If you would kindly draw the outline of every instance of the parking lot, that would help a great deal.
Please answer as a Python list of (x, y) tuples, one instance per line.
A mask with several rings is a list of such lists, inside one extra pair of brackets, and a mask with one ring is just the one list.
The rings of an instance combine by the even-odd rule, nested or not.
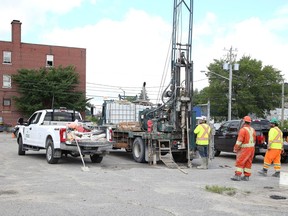
[[(46, 162), (44, 151), (34, 152), (28, 151), (25, 156), (18, 156), (16, 140), (10, 133), (2, 132), (0, 136), (0, 201), (1, 215), (78, 215), (155, 215), (159, 216), (180, 215), (287, 215), (288, 209), (288, 187), (279, 187), (279, 178), (271, 177), (274, 171), (270, 168), (268, 177), (260, 177), (256, 172), (262, 168), (263, 156), (258, 156), (253, 164), (251, 180), (247, 182), (234, 182), (229, 179), (234, 173), (235, 154), (222, 154), (211, 162), (208, 170), (199, 170), (194, 167), (200, 164), (199, 158), (192, 161), (193, 168), (187, 168), (184, 164), (180, 164), (181, 169), (170, 169), (160, 162), (154, 166), (134, 162), (131, 154), (119, 150), (110, 152), (100, 164), (91, 164), (89, 158), (84, 158), (90, 171), (85, 172), (81, 170), (82, 164), (80, 158), (67, 157), (60, 160), (58, 164), (52, 165)], [(206, 191), (205, 187), (214, 185), (224, 187), (231, 187), (236, 189), (236, 195), (219, 194)], [(283, 164), (282, 171), (288, 173), (288, 164)], [(273, 195), (284, 199), (271, 199)]]

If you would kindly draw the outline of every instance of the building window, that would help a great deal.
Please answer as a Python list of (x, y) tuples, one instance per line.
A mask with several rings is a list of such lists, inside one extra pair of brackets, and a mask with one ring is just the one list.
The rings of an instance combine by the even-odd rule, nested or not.
[(3, 88), (11, 88), (11, 76), (9, 75), (3, 75)]
[(46, 67), (53, 67), (54, 65), (54, 56), (52, 55), (46, 55)]
[(3, 106), (11, 106), (11, 99), (7, 99), (3, 98)]
[(7, 64), (11, 64), (12, 63), (11, 56), (11, 52), (9, 51), (3, 51), (3, 63)]

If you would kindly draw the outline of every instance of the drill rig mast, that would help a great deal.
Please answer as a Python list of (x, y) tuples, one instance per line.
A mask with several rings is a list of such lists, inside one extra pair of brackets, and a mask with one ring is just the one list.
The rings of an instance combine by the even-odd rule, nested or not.
[[(188, 162), (188, 167), (190, 163), (190, 150), (193, 149), (194, 137), (193, 131), (195, 122), (192, 114), (193, 106), (192, 100), (193, 92), (193, 62), (191, 61), (192, 41), (193, 2), (193, 0), (174, 0), (171, 59), (171, 78), (169, 83), (163, 92), (161, 98), (162, 102), (158, 106), (142, 110), (139, 114), (139, 121), (134, 123), (140, 127), (131, 128), (125, 121), (124, 123), (112, 130), (112, 139), (117, 143), (112, 147), (116, 148), (124, 148), (128, 151), (132, 151), (133, 157), (136, 162), (149, 162), (155, 164), (157, 160), (162, 160), (165, 164), (163, 156), (168, 154), (171, 162)], [(180, 30), (186, 33), (183, 36)], [(112, 112), (112, 110), (107, 111)]]

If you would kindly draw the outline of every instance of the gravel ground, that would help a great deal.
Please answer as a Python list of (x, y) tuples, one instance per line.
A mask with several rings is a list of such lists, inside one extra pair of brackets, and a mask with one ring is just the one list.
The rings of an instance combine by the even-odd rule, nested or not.
[[(44, 151), (35, 152), (27, 151), (25, 156), (18, 156), (16, 140), (11, 133), (0, 133), (0, 203), (1, 215), (7, 216), (30, 215), (78, 215), (155, 215), (159, 216), (194, 215), (230, 215), (262, 215), (277, 216), (288, 214), (288, 186), (279, 185), (279, 178), (272, 177), (273, 169), (269, 170), (269, 175), (265, 177), (258, 176), (256, 172), (262, 168), (263, 158), (259, 155), (253, 164), (251, 180), (247, 182), (242, 181), (236, 182), (229, 180), (234, 172), (235, 154), (222, 154), (211, 162), (208, 170), (198, 170), (195, 168), (201, 161), (195, 158), (192, 162), (193, 168), (188, 168), (182, 164), (181, 169), (170, 169), (160, 162), (155, 166), (136, 163), (132, 160), (131, 154), (121, 151), (112, 151), (109, 155), (105, 156), (101, 164), (91, 164), (89, 158), (85, 158), (86, 165), (88, 165), (90, 171), (84, 173), (81, 169), (82, 164), (80, 158), (67, 157), (60, 160), (58, 164), (51, 165), (46, 162)], [(235, 195), (213, 193), (205, 190), (205, 186), (234, 187), (236, 191)], [(288, 164), (282, 164), (282, 173), (288, 173)], [(284, 199), (272, 199), (271, 196), (279, 197)]]

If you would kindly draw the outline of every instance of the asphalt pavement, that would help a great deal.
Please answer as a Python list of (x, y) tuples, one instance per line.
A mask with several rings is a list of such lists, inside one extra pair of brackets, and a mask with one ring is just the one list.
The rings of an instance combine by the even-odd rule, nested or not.
[[(170, 169), (160, 162), (156, 165), (142, 164), (134, 162), (131, 154), (124, 151), (113, 151), (105, 157), (100, 164), (92, 164), (89, 158), (85, 156), (85, 162), (90, 171), (85, 172), (81, 170), (82, 164), (80, 158), (67, 157), (60, 160), (58, 164), (47, 164), (44, 151), (35, 152), (29, 151), (23, 156), (18, 156), (16, 140), (10, 133), (1, 132), (0, 137), (0, 203), (1, 215), (6, 216), (26, 216), (40, 215), (44, 216), (53, 215), (61, 216), (108, 215), (128, 216), (133, 215), (171, 216), (202, 215), (224, 216), (239, 215), (262, 215), (277, 216), (288, 214), (288, 187), (279, 184), (279, 178), (272, 177), (273, 169), (270, 169), (267, 177), (262, 177), (256, 173), (261, 169), (263, 164), (263, 156), (257, 156), (252, 168), (252, 175), (249, 182), (242, 181), (236, 182), (229, 180), (234, 173), (235, 154), (222, 154), (211, 162), (208, 170), (199, 170), (195, 168), (200, 163), (200, 159), (194, 159), (192, 163), (193, 167), (189, 168), (184, 164), (180, 164), (181, 169)], [(213, 193), (206, 190), (207, 186), (234, 187), (237, 193), (233, 195)], [(282, 173), (288, 173), (288, 164), (282, 164)]]

